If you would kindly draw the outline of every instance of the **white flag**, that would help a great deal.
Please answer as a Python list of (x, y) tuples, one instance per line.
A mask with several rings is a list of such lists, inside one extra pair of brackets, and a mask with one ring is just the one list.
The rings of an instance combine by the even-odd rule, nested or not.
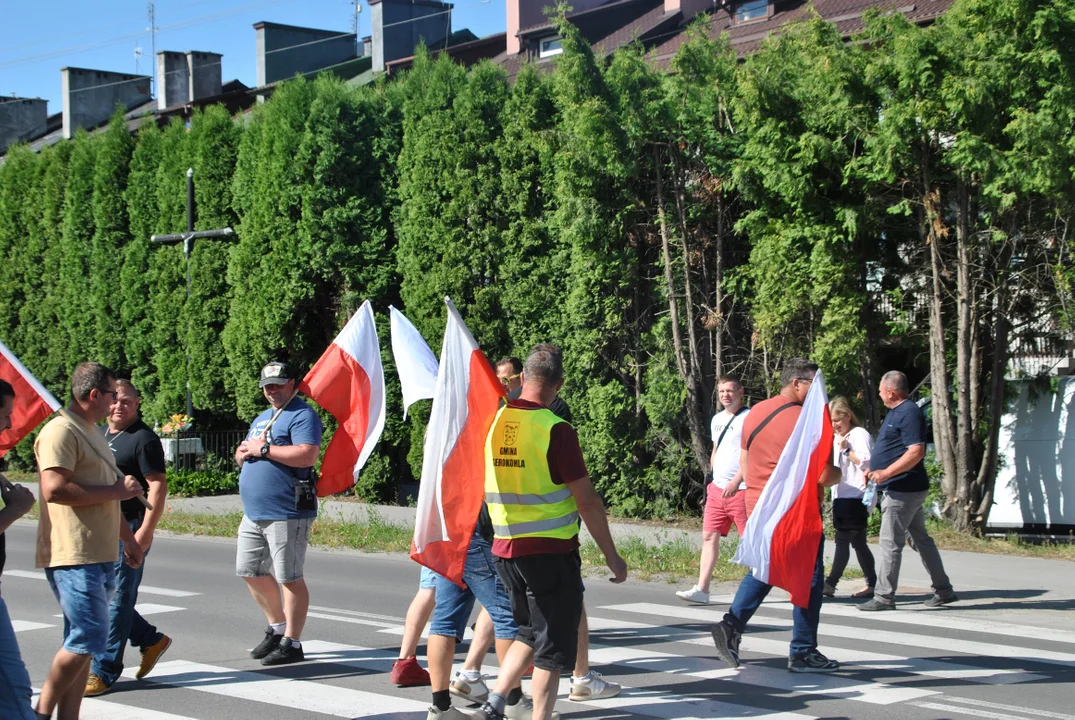
[(438, 368), (438, 361), (426, 342), (414, 325), (398, 310), (390, 305), (391, 342), (394, 358), (402, 390), (405, 420), (409, 406), (419, 400), (433, 398), (437, 382)]

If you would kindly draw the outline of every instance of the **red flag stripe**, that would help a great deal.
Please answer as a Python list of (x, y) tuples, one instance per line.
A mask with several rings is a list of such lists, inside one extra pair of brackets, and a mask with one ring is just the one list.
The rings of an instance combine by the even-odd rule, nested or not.
[(4, 344), (0, 342), (0, 378), (11, 384), (15, 392), (15, 399), (11, 417), (12, 426), (0, 433), (0, 456), (8, 452), (50, 415), (59, 409), (60, 405), (56, 400), (25, 367), (19, 360)]

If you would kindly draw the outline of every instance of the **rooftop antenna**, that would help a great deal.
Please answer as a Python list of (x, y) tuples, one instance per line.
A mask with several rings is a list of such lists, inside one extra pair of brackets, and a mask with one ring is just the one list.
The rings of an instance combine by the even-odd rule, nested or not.
[[(156, 63), (155, 38), (157, 28), (155, 22), (155, 6), (153, 0), (149, 0), (147, 8), (147, 15), (149, 22), (149, 31), (151, 35), (151, 58), (153, 63)], [(151, 78), (151, 96), (155, 94), (156, 89), (155, 87), (156, 71), (150, 72)]]
[(350, 0), (354, 7), (354, 13), (352, 19), (352, 31), (355, 36), (355, 53), (356, 57), (362, 56), (359, 33), (359, 27), (360, 15), (362, 11), (361, 0)]

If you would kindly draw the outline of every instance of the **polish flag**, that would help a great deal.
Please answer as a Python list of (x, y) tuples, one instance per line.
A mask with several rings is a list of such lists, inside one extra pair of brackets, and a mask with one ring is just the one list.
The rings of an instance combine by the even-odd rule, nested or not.
[(317, 485), (317, 496), (332, 495), (353, 486), (381, 435), (385, 422), (385, 385), (378, 338), (371, 303), (367, 300), (352, 317), (299, 385), (300, 390), (333, 416), (340, 424), (325, 452)]
[(461, 585), (467, 552), (484, 496), (485, 467), (484, 448), (487, 436), (505, 391), (492, 366), (482, 352), (450, 299), (446, 298), (448, 317), (440, 358), (440, 366), (424, 447), (423, 464), (411, 556), (416, 562)]
[(833, 434), (824, 379), (820, 369), (814, 377), (798, 420), (773, 472), (748, 520), (733, 562), (752, 568), (755, 579), (788, 591), (793, 605), (804, 608), (808, 605), (817, 552), (823, 529), (819, 505), (819, 483), (831, 462)]
[(11, 416), (11, 427), (0, 433), (0, 456), (4, 455), (16, 445), (50, 415), (60, 409), (60, 404), (53, 396), (26, 368), (19, 359), (0, 341), (0, 378), (11, 384), (15, 392), (14, 406)]
[(434, 396), (438, 373), (438, 362), (425, 340), (414, 325), (397, 309), (390, 306), (391, 345), (403, 396), (404, 416), (405, 420), (409, 406), (422, 399), (432, 399)]

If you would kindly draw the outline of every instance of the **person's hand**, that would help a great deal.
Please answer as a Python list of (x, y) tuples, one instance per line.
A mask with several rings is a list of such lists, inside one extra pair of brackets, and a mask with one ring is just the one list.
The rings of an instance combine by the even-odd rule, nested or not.
[(610, 581), (617, 584), (626, 581), (628, 570), (626, 563), (618, 553), (614, 553), (610, 556), (606, 556), (606, 564), (609, 569), (613, 573), (614, 577), (610, 578)]
[(261, 457), (260, 453), (261, 449), (266, 443), (265, 439), (259, 436), (246, 440), (247, 454), (248, 459), (252, 458), (256, 459)]
[(141, 566), (144, 558), (144, 554), (142, 549), (137, 542), (123, 542), (123, 548), (124, 560), (127, 565), (133, 568), (137, 568)]
[(841, 451), (845, 451), (850, 449), (848, 438), (846, 435), (842, 435), (837, 433), (835, 436), (837, 446)]
[(153, 529), (143, 524), (134, 534), (135, 539), (143, 553), (149, 550), (152, 544), (154, 536)]
[(4, 483), (0, 489), (0, 499), (2, 499), (5, 507), (11, 508), (14, 513), (19, 517), (26, 514), (33, 506), (36, 501), (35, 497), (29, 489), (19, 484), (10, 484)]
[(891, 475), (886, 469), (882, 469), (880, 470), (871, 470), (866, 473), (866, 477), (877, 485), (879, 485), (890, 479)]
[(235, 458), (237, 464), (242, 465), (247, 460), (255, 456), (250, 449), (249, 443), (247, 440), (243, 440), (239, 445), (236, 451)]
[(740, 490), (739, 483), (733, 483), (729, 482), (724, 488), (721, 495), (725, 498), (730, 498), (737, 494)]
[(114, 486), (119, 488), (119, 499), (124, 500), (144, 494), (143, 488), (138, 480), (133, 475), (126, 475), (122, 481), (117, 480)]

